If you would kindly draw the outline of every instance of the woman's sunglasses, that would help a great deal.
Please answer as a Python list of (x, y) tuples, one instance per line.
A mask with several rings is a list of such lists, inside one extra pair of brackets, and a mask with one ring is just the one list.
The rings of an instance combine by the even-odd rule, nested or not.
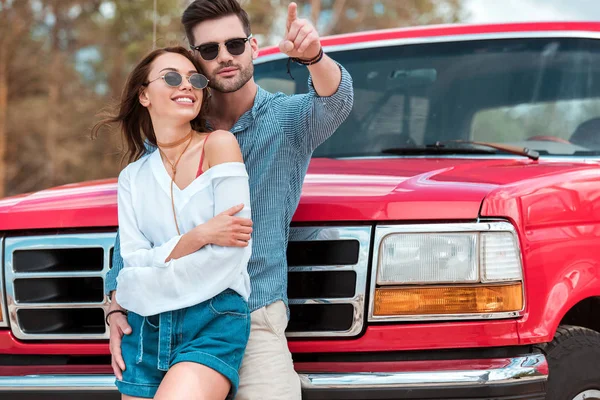
[[(163, 79), (167, 85), (173, 87), (177, 87), (181, 85), (183, 80), (183, 76), (179, 73), (174, 71), (170, 71), (159, 77), (145, 84), (146, 86), (155, 81), (159, 79)], [(203, 89), (207, 87), (209, 82), (207, 78), (203, 75), (199, 73), (194, 73), (186, 77), (192, 86), (196, 89)]]
[[(190, 46), (190, 48), (199, 52), (201, 57), (205, 60), (209, 61), (213, 60), (218, 56), (220, 47), (219, 43), (212, 42), (196, 46)], [(234, 56), (238, 56), (244, 53), (246, 44), (252, 37), (252, 33), (246, 38), (236, 38), (228, 40), (224, 43), (227, 50), (230, 54)]]

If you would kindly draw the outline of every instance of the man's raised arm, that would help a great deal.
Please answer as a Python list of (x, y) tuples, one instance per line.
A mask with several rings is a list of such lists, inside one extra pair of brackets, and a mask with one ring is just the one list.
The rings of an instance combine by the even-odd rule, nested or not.
[(288, 8), (288, 12), (285, 35), (279, 46), (281, 51), (297, 62), (307, 65), (311, 76), (313, 85), (318, 95), (322, 97), (328, 97), (334, 94), (337, 90), (340, 84), (342, 77), (340, 66), (334, 60), (323, 54), (321, 46), (319, 34), (311, 22), (305, 19), (299, 19), (297, 16), (297, 7), (296, 3), (291, 3)]

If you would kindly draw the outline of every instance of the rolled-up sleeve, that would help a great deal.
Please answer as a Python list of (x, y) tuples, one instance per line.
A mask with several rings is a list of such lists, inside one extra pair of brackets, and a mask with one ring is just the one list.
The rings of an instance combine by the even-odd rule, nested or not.
[(332, 135), (348, 116), (352, 110), (354, 93), (352, 78), (346, 69), (338, 64), (341, 71), (341, 81), (335, 93), (330, 96), (319, 96), (314, 87), (310, 75), (308, 80), (309, 92), (305, 94), (288, 96), (282, 99), (279, 111), (279, 121), (283, 130), (297, 146), (300, 151), (306, 154), (310, 154), (322, 143)]
[(115, 241), (113, 249), (111, 269), (107, 272), (105, 277), (104, 286), (105, 293), (108, 297), (112, 291), (116, 290), (117, 286), (116, 278), (123, 267), (123, 259), (121, 255), (120, 248), (120, 234), (118, 229), (117, 231)]

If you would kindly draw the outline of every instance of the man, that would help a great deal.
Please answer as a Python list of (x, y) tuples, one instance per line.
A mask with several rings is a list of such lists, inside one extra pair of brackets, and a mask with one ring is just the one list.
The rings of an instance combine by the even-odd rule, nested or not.
[[(188, 40), (209, 81), (212, 91), (208, 121), (211, 129), (231, 130), (239, 142), (250, 178), (253, 230), (253, 252), (248, 266), (252, 291), (249, 301), (251, 312), (251, 333), (240, 372), (240, 385), (237, 400), (301, 399), (300, 382), (294, 369), (284, 332), (288, 324), (286, 250), (291, 219), (298, 204), (304, 177), (313, 151), (334, 132), (350, 113), (353, 101), (352, 80), (346, 70), (322, 52), (318, 33), (308, 20), (297, 19), (297, 6), (294, 2), (289, 5), (285, 36), (279, 48), (296, 62), (307, 66), (310, 72), (309, 93), (291, 96), (268, 93), (257, 85), (253, 78), (253, 60), (258, 56), (258, 43), (252, 36), (247, 14), (235, 0), (195, 0), (184, 12), (182, 20)], [(245, 245), (252, 222), (233, 216), (239, 209), (233, 209), (205, 224), (206, 242), (222, 246)], [(116, 312), (110, 316), (110, 337), (113, 369), (118, 378), (125, 367), (120, 354), (121, 336), (131, 332), (125, 316)], [(114, 300), (117, 276), (122, 265), (117, 238), (112, 269), (106, 278), (106, 291), (112, 297), (111, 310), (120, 307)]]

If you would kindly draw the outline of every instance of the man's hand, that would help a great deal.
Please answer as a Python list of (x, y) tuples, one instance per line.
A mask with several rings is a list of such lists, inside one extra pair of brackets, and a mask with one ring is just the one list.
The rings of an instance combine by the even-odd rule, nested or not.
[[(121, 346), (122, 338), (124, 334), (130, 335), (132, 331), (126, 316), (121, 313), (114, 313), (109, 316), (108, 321), (110, 325), (109, 329), (110, 335), (109, 346), (111, 354), (111, 365), (117, 379), (122, 380), (122, 373), (126, 368), (122, 355)], [(115, 294), (113, 291), (109, 312), (116, 309), (123, 309), (116, 301)]]
[(243, 209), (244, 205), (240, 204), (220, 213), (207, 222), (195, 228), (201, 236), (206, 238), (206, 243), (214, 244), (219, 246), (228, 247), (246, 247), (251, 237), (253, 223), (251, 219), (234, 216)]
[(297, 4), (292, 2), (288, 8), (288, 12), (285, 37), (279, 45), (280, 50), (290, 57), (308, 60), (315, 58), (319, 54), (321, 47), (319, 35), (314, 26), (307, 19), (298, 19), (297, 14)]

